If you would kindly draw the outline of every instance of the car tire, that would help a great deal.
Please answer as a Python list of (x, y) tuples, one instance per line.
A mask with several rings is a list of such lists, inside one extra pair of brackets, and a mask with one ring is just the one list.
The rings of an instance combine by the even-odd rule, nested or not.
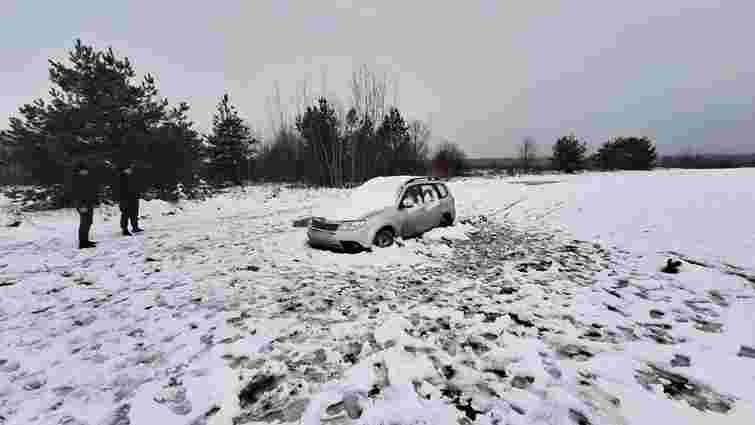
[(453, 225), (454, 220), (452, 216), (448, 213), (445, 213), (441, 218), (440, 227), (449, 227)]
[(389, 247), (394, 244), (395, 239), (395, 235), (394, 231), (390, 228), (386, 227), (379, 230), (376, 234), (373, 240), (373, 245), (379, 248), (384, 248)]

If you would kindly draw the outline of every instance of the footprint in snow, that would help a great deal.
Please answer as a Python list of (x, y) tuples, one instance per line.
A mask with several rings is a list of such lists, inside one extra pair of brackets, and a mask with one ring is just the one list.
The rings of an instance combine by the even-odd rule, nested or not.
[(695, 409), (706, 412), (728, 413), (734, 406), (735, 398), (729, 395), (720, 393), (707, 384), (680, 374), (674, 373), (652, 364), (647, 364), (646, 366), (635, 371), (635, 380), (648, 391), (654, 392), (656, 387), (661, 386), (666, 397), (672, 400), (683, 400)]
[(559, 356), (563, 358), (567, 358), (579, 361), (584, 361), (588, 360), (595, 355), (586, 348), (586, 347), (575, 344), (567, 344), (557, 348), (557, 352)]
[(58, 424), (63, 425), (87, 425), (86, 423), (72, 416), (68, 415), (65, 415), (67, 416), (63, 416), (59, 421)]
[(26, 391), (32, 391), (37, 390), (41, 388), (45, 385), (47, 381), (45, 377), (33, 377), (28, 379), (23, 383), (22, 388)]
[(131, 421), (129, 415), (131, 408), (130, 404), (127, 403), (120, 406), (113, 411), (105, 420), (100, 423), (103, 425), (131, 425)]
[(561, 370), (556, 363), (556, 362), (548, 353), (544, 352), (539, 352), (540, 357), (545, 370), (553, 379), (558, 380), (562, 378), (563, 374)]
[(65, 397), (72, 393), (77, 388), (70, 386), (60, 386), (52, 389), (52, 391), (56, 396), (61, 397)]
[(17, 371), (20, 367), (20, 363), (17, 361), (11, 361), (3, 359), (4, 360), (0, 360), (0, 372), (9, 373), (11, 373)]
[(670, 362), (671, 366), (674, 367), (688, 367), (691, 365), (691, 361), (690, 357), (685, 355), (675, 354), (673, 359)]

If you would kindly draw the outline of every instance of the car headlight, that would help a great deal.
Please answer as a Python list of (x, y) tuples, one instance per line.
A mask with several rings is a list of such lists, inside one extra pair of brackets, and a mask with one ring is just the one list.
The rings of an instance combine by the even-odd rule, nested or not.
[(353, 231), (358, 230), (365, 226), (367, 222), (366, 220), (357, 220), (355, 221), (345, 221), (340, 223), (338, 229), (339, 230), (349, 231)]

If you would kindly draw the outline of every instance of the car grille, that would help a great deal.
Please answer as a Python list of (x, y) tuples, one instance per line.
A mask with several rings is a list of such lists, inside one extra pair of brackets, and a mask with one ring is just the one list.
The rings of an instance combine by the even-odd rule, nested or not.
[(329, 223), (323, 219), (317, 218), (313, 218), (311, 222), (311, 227), (315, 229), (329, 231), (335, 231), (339, 228), (337, 223)]

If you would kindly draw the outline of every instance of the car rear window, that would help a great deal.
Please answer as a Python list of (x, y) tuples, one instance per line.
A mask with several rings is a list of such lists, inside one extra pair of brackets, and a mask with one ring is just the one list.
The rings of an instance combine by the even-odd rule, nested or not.
[(442, 184), (435, 184), (436, 188), (440, 195), (440, 198), (446, 198), (448, 195), (449, 194), (447, 188)]

